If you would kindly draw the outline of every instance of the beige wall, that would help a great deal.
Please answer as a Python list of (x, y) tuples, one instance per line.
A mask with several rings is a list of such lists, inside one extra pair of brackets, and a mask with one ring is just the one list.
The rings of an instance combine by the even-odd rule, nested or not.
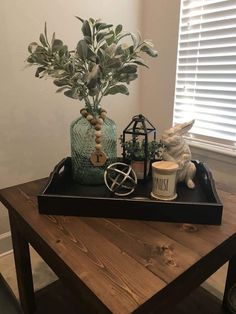
[(180, 0), (173, 0), (169, 1), (165, 0), (146, 0), (143, 10), (142, 21), (142, 32), (145, 38), (151, 38), (157, 49), (158, 53), (158, 58), (150, 61), (149, 64), (151, 71), (143, 71), (141, 81), (141, 108), (145, 116), (149, 117), (151, 122), (157, 127), (159, 137), (165, 129), (172, 125), (172, 119), (174, 99), (175, 76), (177, 53), (178, 29), (179, 18)]
[[(55, 92), (56, 88), (50, 79), (36, 79), (34, 75), (35, 69), (31, 68), (25, 69), (25, 60), (28, 54), (27, 49), (29, 42), (38, 41), (39, 34), (43, 31), (45, 21), (47, 21), (48, 33), (52, 34), (54, 30), (57, 36), (65, 41), (72, 50), (81, 37), (81, 24), (74, 16), (101, 18), (105, 21), (115, 24), (123, 24), (124, 29), (133, 32), (140, 29), (141, 0), (85, 0), (70, 0), (66, 2), (62, 0), (55, 0), (51, 1), (45, 0), (1, 0), (0, 5), (0, 18), (1, 22), (0, 33), (1, 42), (0, 57), (0, 93), (1, 97), (0, 108), (0, 188), (47, 176), (57, 162), (66, 156), (70, 155), (69, 130), (69, 125), (79, 114), (82, 104)], [(139, 111), (139, 89), (140, 79), (131, 84), (129, 97), (122, 95), (107, 97), (104, 101), (103, 105), (107, 110), (110, 116), (116, 121), (118, 128), (118, 136), (128, 123), (131, 117)], [(0, 203), (0, 234), (5, 232), (8, 228), (6, 221), (7, 213)]]
[[(72, 50), (81, 36), (81, 23), (73, 16), (78, 15), (85, 18), (92, 16), (115, 24), (122, 23), (126, 30), (135, 31), (140, 28), (140, 1), (134, 0), (125, 1), (107, 0), (93, 1), (71, 0), (67, 3), (63, 0), (50, 1), (46, 0), (37, 1), (33, 0), (15, 1), (1, 0), (0, 5), (0, 12), (1, 26), (0, 30), (1, 46), (0, 54), (1, 82), (0, 87), (1, 101), (0, 106), (1, 110), (0, 127), (1, 140), (0, 161), (0, 188), (47, 175), (54, 165), (61, 159), (70, 154), (69, 133), (70, 122), (77, 117), (82, 106), (78, 101), (72, 100), (60, 94), (55, 93), (56, 88), (50, 79), (46, 80), (34, 78), (35, 69), (31, 68), (24, 69), (24, 60), (28, 57), (27, 48), (29, 43), (37, 40), (44, 27), (44, 22), (47, 21), (49, 34), (56, 30), (57, 36), (65, 41)], [(139, 103), (138, 90), (139, 80), (132, 84), (129, 97), (122, 95), (105, 99), (103, 105), (113, 119), (118, 123), (118, 134), (124, 128), (132, 115), (139, 111)]]

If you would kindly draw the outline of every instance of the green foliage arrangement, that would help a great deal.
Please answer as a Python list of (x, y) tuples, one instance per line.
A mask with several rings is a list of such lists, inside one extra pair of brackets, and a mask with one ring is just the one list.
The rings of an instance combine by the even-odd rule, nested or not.
[[(140, 141), (135, 137), (132, 139), (123, 142), (123, 138), (121, 135), (120, 140), (121, 146), (124, 148), (125, 152), (125, 159), (132, 161), (130, 160), (143, 161), (145, 158), (145, 149), (144, 140)], [(148, 143), (147, 152), (147, 159), (150, 160), (156, 159), (155, 158), (159, 144), (158, 142), (153, 140), (154, 141), (152, 141)]]
[[(75, 99), (84, 100), (88, 110), (92, 111), (97, 109), (103, 97), (107, 95), (113, 95), (119, 93), (129, 95), (127, 85), (138, 77), (137, 70), (138, 66), (148, 67), (140, 55), (144, 53), (152, 57), (156, 57), (157, 53), (153, 48), (152, 42), (146, 40), (142, 40), (140, 35), (122, 31), (123, 27), (120, 24), (115, 27), (111, 24), (107, 24), (89, 17), (88, 21), (77, 17), (82, 23), (82, 29), (83, 37), (77, 44), (75, 50), (69, 50), (62, 40), (56, 38), (54, 33), (51, 40), (48, 39), (46, 23), (45, 22), (44, 34), (40, 34), (40, 43), (33, 42), (29, 45), (28, 50), (30, 54), (27, 60), (30, 64), (38, 66), (36, 71), (35, 76), (39, 78), (47, 76), (54, 78), (54, 84), (58, 87), (57, 92), (64, 92), (64, 95)], [(130, 37), (130, 44), (122, 42), (125, 37)]]

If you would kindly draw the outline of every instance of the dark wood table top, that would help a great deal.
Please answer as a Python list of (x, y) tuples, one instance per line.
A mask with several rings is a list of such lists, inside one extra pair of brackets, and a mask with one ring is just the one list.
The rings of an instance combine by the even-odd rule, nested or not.
[(223, 213), (223, 221), (221, 226), (180, 224), (172, 223), (135, 221), (116, 219), (86, 218), (63, 216), (43, 215), (38, 213), (36, 196), (45, 184), (47, 179), (42, 179), (13, 187), (7, 188), (0, 191), (0, 199), (5, 205), (19, 220), (19, 227), (27, 234), (39, 253), (46, 261), (49, 254), (54, 254), (55, 263), (62, 260), (67, 273), (72, 274), (79, 284), (75, 285), (81, 292), (84, 288), (89, 298), (98, 300), (98, 306), (103, 307), (104, 312), (121, 313), (141, 312), (146, 313), (151, 312), (154, 307), (158, 307), (159, 311), (173, 305), (198, 286), (236, 253), (236, 194), (224, 191), (218, 186), (218, 194), (224, 206)]

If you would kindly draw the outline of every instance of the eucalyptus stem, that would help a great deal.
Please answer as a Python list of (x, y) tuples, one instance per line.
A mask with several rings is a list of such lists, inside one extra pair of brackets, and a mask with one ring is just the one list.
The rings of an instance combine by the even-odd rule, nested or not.
[(87, 95), (86, 97), (84, 97), (85, 102), (86, 106), (89, 110), (89, 111), (93, 111), (93, 109), (89, 99)]
[[(90, 110), (98, 110), (102, 98), (107, 95), (114, 95), (120, 93), (124, 95), (129, 95), (128, 87), (127, 85), (138, 77), (137, 72), (138, 66), (147, 66), (141, 57), (140, 53), (145, 53), (152, 57), (156, 57), (157, 53), (153, 48), (149, 41), (142, 41), (140, 36), (126, 32), (122, 32), (122, 24), (115, 26), (91, 18), (87, 20), (77, 17), (83, 23), (82, 28), (83, 38), (78, 41), (75, 50), (69, 50), (62, 40), (56, 38), (53, 32), (51, 43), (48, 39), (46, 24), (45, 26), (44, 33), (40, 35), (40, 43), (33, 42), (28, 46), (29, 55), (27, 62), (38, 66), (35, 76), (40, 78), (46, 76), (54, 77), (54, 83), (58, 88), (58, 92), (63, 91), (65, 96), (76, 99), (84, 100), (86, 107)], [(128, 46), (123, 45), (118, 42), (126, 36), (131, 36), (132, 44)], [(96, 95), (90, 97), (89, 95)]]

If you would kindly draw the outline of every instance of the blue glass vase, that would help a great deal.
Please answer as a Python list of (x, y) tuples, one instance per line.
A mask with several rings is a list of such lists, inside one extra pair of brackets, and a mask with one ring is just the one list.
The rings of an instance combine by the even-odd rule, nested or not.
[(108, 165), (115, 162), (117, 157), (117, 145), (116, 126), (115, 122), (110, 119), (106, 117), (102, 126), (101, 131), (102, 134), (101, 139), (102, 151), (107, 155), (107, 159), (104, 165), (100, 166), (94, 166), (90, 159), (92, 154), (95, 150), (95, 128), (85, 117), (81, 116), (79, 118), (72, 122), (70, 129), (71, 145), (71, 154), (72, 168), (73, 180), (81, 184), (86, 185), (97, 185), (104, 184), (104, 171)]

